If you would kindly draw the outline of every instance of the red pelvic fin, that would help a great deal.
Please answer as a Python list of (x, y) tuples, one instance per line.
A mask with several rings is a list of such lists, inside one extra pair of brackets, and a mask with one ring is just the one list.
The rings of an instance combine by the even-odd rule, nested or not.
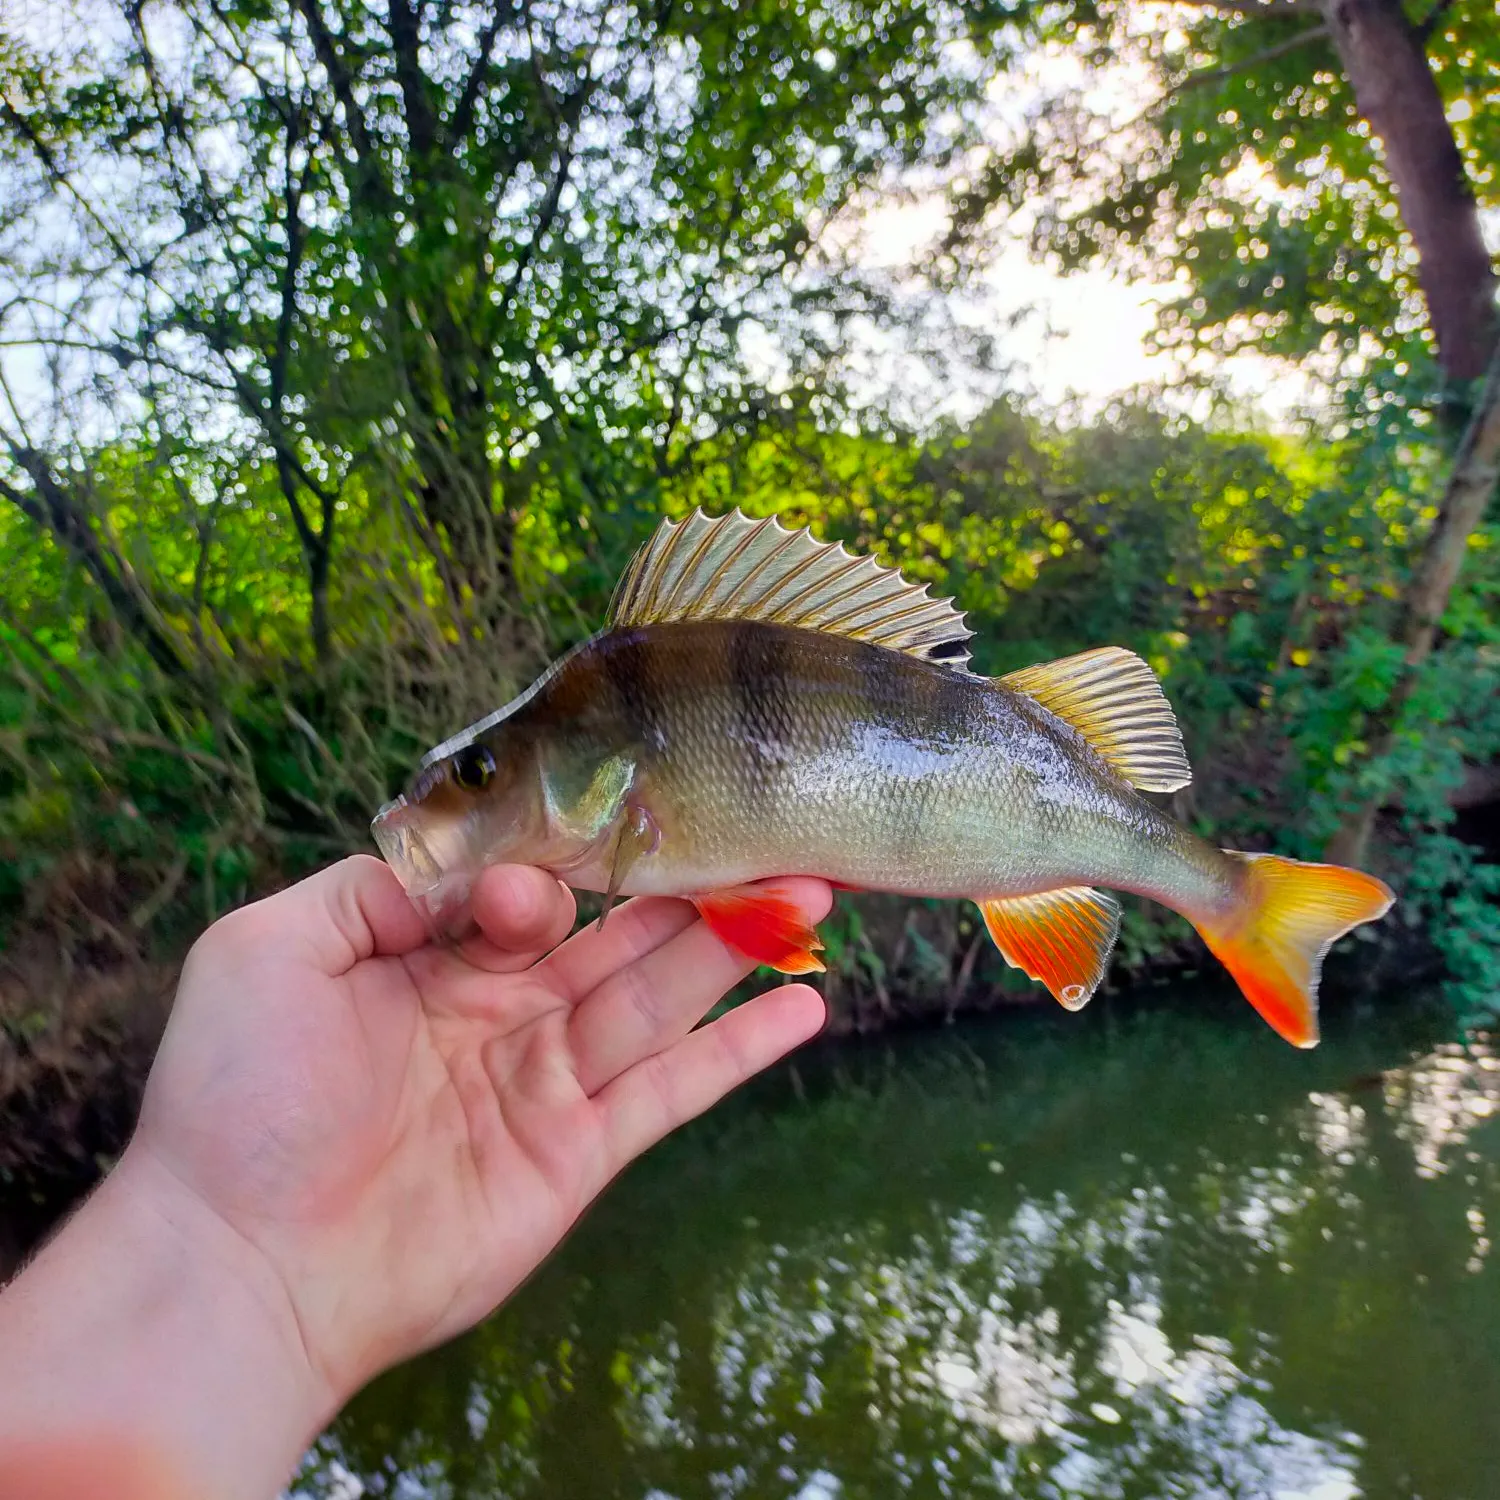
[(690, 898), (706, 924), (721, 940), (757, 962), (789, 974), (820, 972), (826, 967), (815, 955), (823, 946), (798, 905), (774, 885), (739, 886)]

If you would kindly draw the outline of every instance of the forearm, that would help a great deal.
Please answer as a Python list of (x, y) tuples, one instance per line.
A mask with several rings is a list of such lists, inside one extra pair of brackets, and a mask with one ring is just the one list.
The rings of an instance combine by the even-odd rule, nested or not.
[(56, 1238), (0, 1297), (0, 1465), (6, 1500), (58, 1500), (86, 1493), (109, 1494), (121, 1500), (269, 1500), (285, 1482), (307, 1442), (332, 1414), (333, 1400), (310, 1370), (287, 1296), (250, 1247), (148, 1155), (133, 1150)]

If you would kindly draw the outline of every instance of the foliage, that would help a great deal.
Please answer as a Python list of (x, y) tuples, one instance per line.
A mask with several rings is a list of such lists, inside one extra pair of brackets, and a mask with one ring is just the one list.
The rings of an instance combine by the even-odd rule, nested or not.
[[(1417, 260), (1389, 172), (1315, 4), (1243, 4), (1202, 0), (1166, 8), (1083, 1), (1039, 12), (1033, 42), (1069, 64), (1029, 100), (1021, 128), (958, 186), (950, 243), (956, 248), (997, 233), (1026, 233), (1035, 249), (1065, 270), (1104, 263), (1170, 286), (1155, 337), (1160, 346), (1209, 356), (1200, 373), (1241, 349), (1276, 355), (1343, 388), (1351, 398), (1350, 421), (1378, 421), (1389, 403), (1427, 404), (1436, 378)], [(1500, 34), (1487, 0), (1461, 0), (1407, 10), (1431, 14), (1417, 29), (1474, 198), (1482, 210), (1500, 205), (1500, 125), (1485, 101), (1500, 57)], [(1135, 87), (1111, 90), (1093, 87), (1099, 73), (1118, 70), (1128, 57)]]
[(432, 556), (427, 565), (460, 614), (485, 621), (506, 611), (516, 530), (540, 509), (563, 535), (576, 515), (649, 501), (660, 479), (700, 437), (752, 422), (769, 397), (745, 343), (758, 335), (765, 356), (836, 391), (839, 326), (858, 316), (895, 317), (893, 289), (844, 262), (817, 234), (863, 188), (940, 165), (971, 143), (1004, 6), (897, 0), (873, 10), (805, 3), (476, 6), (395, 3), (385, 14), (350, 0), (273, 0), (229, 7), (201, 0), (146, 7), (123, 2), (45, 42), (6, 44), (0, 132), (0, 290), (0, 339), (50, 353), (33, 399), (11, 386), (1, 450), (41, 490), (41, 454), (76, 460), (98, 430), (137, 429), (167, 465), (189, 464), (195, 523), (248, 494), (303, 561), (312, 645), (327, 660), (347, 608), (332, 559), (361, 529), (364, 491), (381, 485)]
[[(0, 924), (16, 974), (49, 949), (98, 966), (174, 950), (216, 911), (365, 838), (366, 820), (424, 747), (488, 710), (599, 621), (619, 570), (659, 514), (735, 506), (808, 524), (955, 594), (977, 630), (978, 663), (992, 672), (1110, 640), (1138, 649), (1165, 675), (1198, 775), (1173, 810), (1224, 844), (1315, 856), (1352, 808), (1389, 803), (1382, 863), (1407, 895), (1400, 911), (1447, 959), (1465, 1015), (1494, 1011), (1495, 869), (1454, 823), (1469, 781), (1500, 754), (1500, 534), (1477, 530), (1436, 651), (1403, 683), (1400, 601), (1434, 514), (1448, 460), (1429, 406), (1435, 377), (1394, 197), (1321, 40), (1281, 7), (1185, 7), (894, 0), (875, 8), (793, 3), (367, 7), (345, 0), (97, 6), (86, 25), (0, 37)], [(961, 335), (923, 286), (959, 286), (1005, 215), (1066, 268), (1101, 260), (1176, 280), (1158, 339), (1220, 356), (1251, 340), (1336, 396), (1296, 434), (1229, 411), (1190, 421), (1180, 398), (1139, 395), (1089, 417), (994, 400), (970, 421), (912, 424), (897, 390), (860, 383), (860, 330), (905, 331), (908, 365), (992, 375), (995, 350)], [(850, 1004), (952, 1006), (1003, 977), (969, 914), (870, 902), (829, 930)], [(1486, 204), (1495, 190), (1493, 112), (1458, 107), (1495, 41), (1476, 0), (1447, 7), (1425, 43), (1469, 173)], [(843, 249), (851, 204), (946, 190), (950, 228), (941, 257), (878, 275)], [(1130, 913), (1122, 961), (1136, 974), (1195, 953), (1181, 924), (1154, 909)], [(1136, 69), (1132, 118), (1079, 89), (1058, 97), (1037, 62)], [(1015, 149), (994, 147), (995, 99), (1027, 77)]]
[[(1182, 720), (1197, 779), (1173, 809), (1224, 844), (1315, 857), (1344, 808), (1380, 785), (1405, 791), (1385, 863), (1466, 986), (1460, 999), (1475, 1012), (1491, 1002), (1494, 871), (1452, 835), (1452, 796), (1466, 771), (1500, 752), (1500, 646), (1490, 601), (1500, 583), (1500, 536), (1482, 534), (1447, 622), (1449, 643), (1429, 661), (1389, 763), (1359, 761), (1361, 715), (1381, 705), (1395, 663), (1379, 624), (1400, 589), (1406, 551), (1438, 477), (1416, 438), (1387, 445), (1352, 437), (1332, 449), (1190, 423), (1147, 402), (1125, 403), (1092, 422), (1064, 423), (1006, 403), (926, 440), (894, 432), (828, 431), (809, 399), (744, 438), (706, 440), (662, 492), (667, 512), (731, 504), (804, 522), (932, 580), (969, 610), (979, 667), (994, 672), (1110, 639), (1137, 649), (1160, 669)], [(340, 588), (358, 606), (362, 637), (333, 672), (309, 677), (294, 660), (301, 595), (217, 566), (204, 589), (227, 636), (245, 644), (200, 681), (164, 677), (129, 639), (110, 638), (96, 598), (78, 584), (58, 550), (15, 518), (6, 523), (12, 665), (5, 683), (6, 783), (1, 826), (14, 872), (8, 907), (79, 929), (91, 943), (140, 948), (185, 932), (226, 904), (337, 849), (363, 846), (365, 819), (423, 747), (507, 697), (538, 664), (601, 619), (620, 562), (653, 521), (648, 513), (556, 514), (538, 507), (517, 534), (517, 629), (507, 637), (458, 633), (418, 583), (420, 543), (392, 536), (367, 572), (351, 566)], [(949, 1011), (976, 931), (971, 919), (890, 905), (847, 914), (829, 937), (847, 992)], [(1153, 910), (1134, 919), (1125, 957), (1137, 967), (1187, 947), (1184, 927)], [(250, 502), (220, 518), (219, 544), (230, 558), (252, 553), (262, 508)], [(112, 893), (78, 881), (81, 849), (114, 881)], [(150, 459), (114, 457), (143, 467), (134, 491), (151, 493)], [(999, 977), (985, 947), (979, 972)]]

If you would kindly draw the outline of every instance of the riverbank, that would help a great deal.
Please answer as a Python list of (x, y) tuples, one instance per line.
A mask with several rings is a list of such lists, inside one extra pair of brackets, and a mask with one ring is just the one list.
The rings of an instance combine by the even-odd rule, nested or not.
[(0, 1199), (45, 1204), (59, 1211), (93, 1184), (116, 1156), (132, 1129), (144, 1085), (168, 1012), (175, 979), (174, 966), (145, 964), (122, 971), (53, 976), (44, 991), (0, 992)]
[[(174, 993), (179, 963), (162, 961), (50, 964), (36, 952), (8, 956), (0, 978), (0, 1225), (8, 1225), (12, 1259), (100, 1178), (127, 1141)], [(824, 927), (830, 971), (821, 980), (831, 1013), (824, 1043), (903, 1029), (922, 1032), (960, 1017), (1050, 1009), (1046, 993), (1003, 964), (972, 910), (960, 902), (920, 902), (869, 894), (843, 897)], [(1179, 1005), (1180, 985), (1205, 970), (1201, 992), (1219, 1013), (1259, 1026), (1231, 985), (1192, 940), (1129, 944), (1129, 927), (1112, 978), (1085, 1015), (1096, 1019)], [(1405, 943), (1395, 929), (1381, 940), (1344, 944), (1330, 965), (1324, 1008), (1338, 1014), (1360, 1005), (1399, 974), (1407, 984), (1437, 973), (1432, 953)], [(0, 1231), (0, 1270), (6, 1262), (4, 1232)], [(761, 981), (756, 977), (742, 987), (749, 994)]]

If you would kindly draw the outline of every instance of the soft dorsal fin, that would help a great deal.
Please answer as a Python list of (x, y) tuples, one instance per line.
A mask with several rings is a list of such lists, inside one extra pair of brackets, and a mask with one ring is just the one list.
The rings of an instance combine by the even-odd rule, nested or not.
[(903, 652), (964, 670), (968, 660), (966, 642), (972, 635), (950, 600), (928, 597), (927, 586), (910, 584), (898, 571), (848, 553), (840, 543), (817, 542), (807, 530), (789, 531), (772, 516), (756, 521), (736, 511), (714, 519), (697, 510), (682, 522), (663, 521), (649, 542), (636, 555), (621, 580), (609, 614), (612, 626), (625, 626), (716, 619), (744, 619), (836, 634)]
[(1104, 647), (1066, 658), (1021, 669), (996, 680), (1005, 687), (1026, 694), (1073, 727), (1116, 772), (1140, 790), (1164, 792), (1176, 790), (1191, 782), (1191, 772), (1175, 716), (1152, 669), (1134, 653), (1119, 647)]
[(1074, 1011), (1085, 1005), (1104, 977), (1121, 921), (1121, 907), (1111, 894), (1084, 887), (1069, 887), (1023, 896), (985, 900), (979, 903), (988, 931), (1008, 963), (1045, 984), (1064, 1007)]

